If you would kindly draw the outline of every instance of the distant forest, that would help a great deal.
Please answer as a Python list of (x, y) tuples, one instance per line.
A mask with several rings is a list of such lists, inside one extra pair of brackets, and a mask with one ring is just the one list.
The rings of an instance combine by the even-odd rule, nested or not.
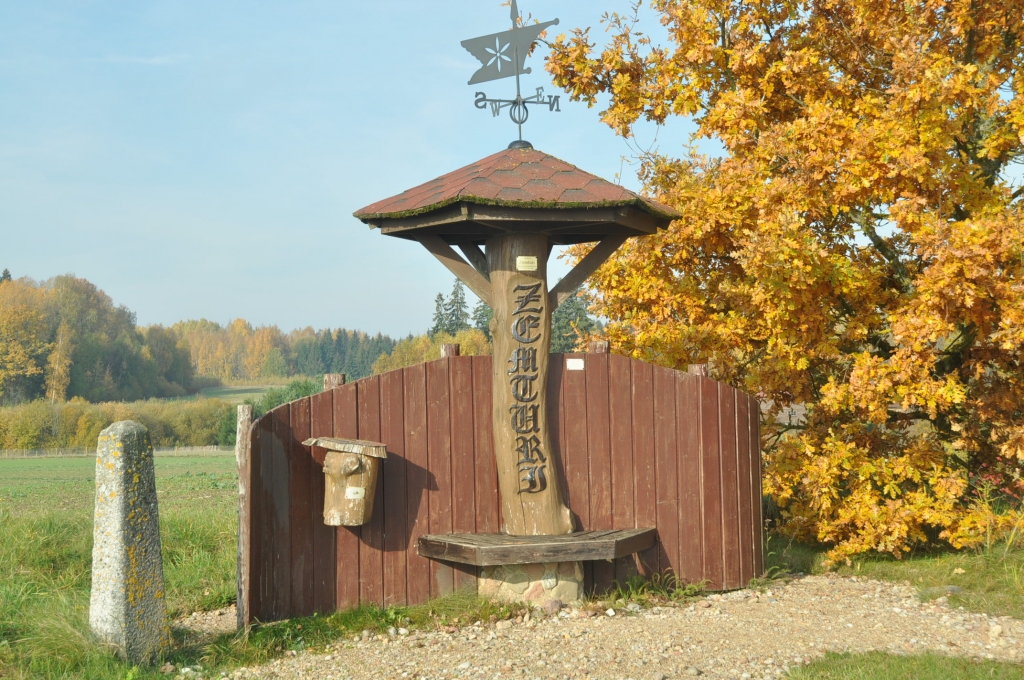
[(160, 325), (137, 327), (135, 314), (123, 306), (115, 306), (110, 297), (87, 280), (64, 274), (40, 283), (27, 278), (14, 279), (5, 268), (0, 276), (0, 404), (15, 404), (42, 398), (57, 402), (79, 398), (92, 402), (137, 400), (155, 397), (174, 397), (196, 392), (203, 384), (339, 372), (355, 379), (371, 374), (376, 357), (393, 350), (397, 342), (390, 337), (343, 329), (305, 329), (284, 333), (276, 326), (254, 327), (243, 319), (236, 319), (224, 326), (204, 319), (179, 322), (168, 328)]

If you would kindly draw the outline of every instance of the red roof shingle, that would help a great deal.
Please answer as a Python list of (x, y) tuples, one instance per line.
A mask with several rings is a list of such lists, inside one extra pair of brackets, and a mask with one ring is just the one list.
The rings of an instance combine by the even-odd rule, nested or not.
[(570, 208), (632, 205), (652, 214), (671, 219), (679, 216), (671, 208), (586, 172), (539, 150), (518, 148), (504, 150), (394, 196), (371, 204), (355, 212), (355, 217), (366, 220), (406, 217), (426, 213), (459, 201), (470, 203), (531, 207)]

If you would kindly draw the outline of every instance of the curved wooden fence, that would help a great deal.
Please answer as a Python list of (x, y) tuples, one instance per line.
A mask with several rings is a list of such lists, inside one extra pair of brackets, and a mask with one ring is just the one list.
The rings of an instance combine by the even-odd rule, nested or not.
[[(243, 439), (241, 484), (244, 498), (240, 560), (240, 603), (246, 620), (270, 621), (370, 603), (384, 606), (419, 603), (476, 582), (476, 568), (424, 559), (415, 552), (420, 534), (502, 531), (491, 427), (491, 357), (451, 357), (374, 376), (278, 407), (253, 423), (247, 443)], [(739, 588), (763, 572), (762, 504), (757, 400), (741, 391), (709, 379), (610, 354), (552, 355), (548, 402), (558, 406), (552, 417), (563, 489), (579, 530), (657, 527), (657, 546), (633, 558), (585, 564), (588, 589), (603, 590), (634, 573), (672, 572), (685, 582), (705, 581), (712, 590)], [(379, 440), (388, 446), (371, 523), (359, 528), (329, 527), (322, 522), (324, 479), (315, 454), (300, 443), (312, 435)], [(584, 370), (567, 370), (568, 358), (585, 360)]]

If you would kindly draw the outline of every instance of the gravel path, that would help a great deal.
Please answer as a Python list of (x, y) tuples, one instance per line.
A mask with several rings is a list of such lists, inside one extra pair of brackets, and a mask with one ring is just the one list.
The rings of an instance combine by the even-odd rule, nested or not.
[(614, 615), (569, 609), (544, 619), (469, 626), (456, 633), (434, 632), (343, 640), (327, 649), (308, 650), (255, 669), (238, 669), (231, 678), (316, 678), (320, 680), (348, 678), (629, 678), (636, 680), (659, 680), (699, 676), (707, 678), (774, 678), (783, 676), (791, 665), (805, 663), (827, 651), (885, 650), (902, 654), (930, 650), (956, 655), (1003, 660), (1024, 660), (1024, 621), (969, 613), (945, 605), (944, 598), (925, 604), (918, 601), (915, 587), (830, 575), (804, 577), (762, 593), (738, 591), (683, 605), (640, 610), (614, 609)]

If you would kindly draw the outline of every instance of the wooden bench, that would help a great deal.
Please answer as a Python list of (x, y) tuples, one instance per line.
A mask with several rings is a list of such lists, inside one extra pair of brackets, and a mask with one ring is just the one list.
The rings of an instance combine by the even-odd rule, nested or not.
[(657, 531), (653, 528), (589, 531), (560, 535), (530, 536), (513, 536), (502, 534), (478, 534), (466, 533), (420, 536), (417, 547), (418, 555), (428, 558), (481, 566), (489, 566), (616, 559), (650, 548), (655, 544)]

